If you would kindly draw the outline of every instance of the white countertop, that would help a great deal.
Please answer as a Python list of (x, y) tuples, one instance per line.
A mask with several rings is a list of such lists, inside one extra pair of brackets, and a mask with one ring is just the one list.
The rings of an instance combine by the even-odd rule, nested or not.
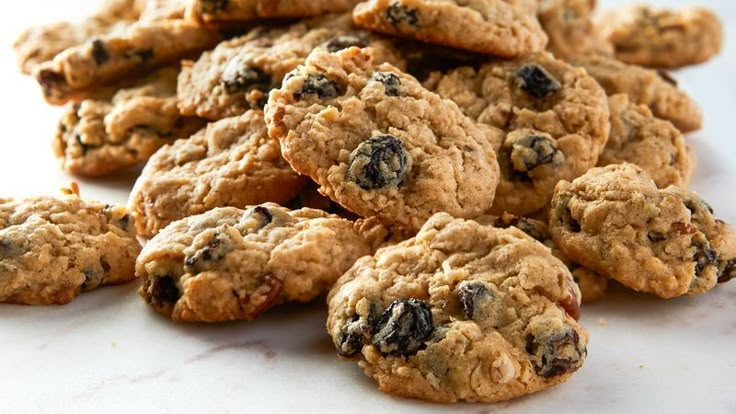
[[(210, 325), (176, 325), (150, 311), (136, 293), (138, 283), (88, 292), (67, 306), (55, 307), (0, 306), (0, 413), (33, 412), (143, 412), (147, 413), (222, 412), (445, 412), (456, 409), (463, 412), (554, 413), (561, 412), (736, 413), (736, 281), (700, 297), (664, 301), (625, 292), (615, 293), (601, 302), (583, 307), (582, 323), (591, 333), (587, 363), (567, 384), (530, 396), (502, 404), (441, 406), (382, 395), (356, 365), (339, 361), (323, 326), (326, 315), (324, 303), (276, 308), (255, 322)], [(95, 4), (88, 0), (26, 0), (6, 2), (0, 21), (0, 116), (2, 128), (0, 159), (0, 196), (21, 197), (55, 192), (73, 178), (61, 173), (49, 147), (60, 111), (45, 105), (35, 83), (17, 73), (9, 45), (21, 28), (34, 23), (79, 16)], [(728, 31), (725, 51), (713, 62), (676, 74), (684, 87), (701, 103), (705, 116), (705, 129), (688, 137), (700, 159), (693, 187), (713, 205), (719, 217), (736, 225), (736, 133), (732, 124), (736, 117), (736, 2), (711, 0), (700, 2), (718, 10)], [(84, 196), (124, 203), (136, 172), (98, 181), (79, 180)], [(656, 4), (687, 5), (689, 1), (651, 1)], [(602, 7), (613, 7), (619, 1), (600, 1)]]

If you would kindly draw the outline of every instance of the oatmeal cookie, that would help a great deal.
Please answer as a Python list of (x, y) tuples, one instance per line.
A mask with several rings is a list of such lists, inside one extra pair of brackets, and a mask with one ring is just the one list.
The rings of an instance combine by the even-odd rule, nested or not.
[(459, 217), (479, 216), (491, 206), (498, 178), (498, 168), (494, 153), (485, 134), (452, 103), (423, 88), (414, 78), (388, 64), (374, 65), (371, 49), (351, 48), (332, 54), (322, 49), (315, 50), (307, 59), (307, 63), (289, 74), (280, 89), (272, 91), (265, 111), (270, 135), (280, 140), (284, 156), (296, 171), (309, 176), (321, 185), (320, 191), (348, 209), (364, 217), (376, 216), (387, 224), (417, 230), (434, 213), (444, 211)]
[(501, 169), (501, 177), (492, 211), (495, 215), (506, 211), (522, 217), (542, 209), (549, 203), (556, 183), (562, 179), (569, 180), (581, 175), (595, 165), (607, 141), (609, 130), (609, 114), (606, 95), (594, 79), (583, 70), (556, 59), (548, 53), (538, 53), (513, 61), (489, 63), (478, 67), (463, 67), (445, 74), (435, 73), (423, 84), (429, 89), (457, 103), (466, 115), (497, 133), (491, 135)]
[(241, 22), (263, 19), (309, 17), (338, 12), (348, 12), (361, 0), (192, 0), (187, 13), (188, 17), (196, 21), (207, 23), (218, 23)]
[(549, 39), (547, 49), (560, 59), (564, 59), (581, 54), (592, 53), (601, 53), (611, 56), (613, 52), (613, 47), (602, 35), (594, 23), (592, 18), (596, 3), (596, 0), (541, 0), (538, 13), (538, 17), (541, 25)]
[(176, 141), (172, 145), (164, 147), (151, 157), (135, 185), (129, 200), (129, 209), (137, 215), (137, 227), (139, 234), (145, 237), (152, 237), (171, 222), (219, 207), (243, 207), (266, 202), (285, 203), (294, 198), (303, 185), (305, 179), (292, 170), (281, 154), (278, 141), (268, 137), (262, 112), (253, 110), (238, 117), (229, 118), (213, 123), (189, 138)]
[(281, 85), (284, 76), (306, 60), (307, 55), (316, 47), (321, 46), (332, 52), (352, 46), (372, 46), (377, 62), (388, 62), (401, 67), (404, 61), (389, 41), (353, 28), (349, 15), (333, 15), (301, 22), (285, 28), (258, 28), (243, 36), (222, 43), (210, 52), (205, 52), (196, 63), (187, 63), (180, 75), (178, 93), (181, 111), (188, 115), (195, 115), (214, 120), (241, 114), (247, 110), (255, 108), (262, 109), (266, 102), (270, 90)]
[(701, 7), (691, 7), (680, 10), (657, 9), (644, 5), (631, 5), (603, 14), (600, 19), (600, 27), (605, 37), (614, 45), (616, 57), (622, 61), (647, 67), (664, 68), (675, 68), (702, 63), (707, 61), (720, 52), (723, 41), (723, 28), (717, 16), (711, 10)]
[(107, 175), (144, 162), (161, 147), (179, 138), (187, 137), (205, 126), (205, 122), (197, 118), (181, 116), (177, 108), (176, 86), (179, 67), (167, 67), (157, 71), (128, 88), (120, 89), (108, 100), (85, 100), (80, 103), (69, 103), (61, 120), (53, 144), (56, 156), (61, 160), (63, 169), (71, 174), (93, 177)]
[(20, 201), (0, 198), (0, 302), (31, 305), (67, 304), (84, 291), (89, 291), (101, 285), (127, 283), (135, 278), (134, 266), (140, 247), (135, 235), (133, 219), (123, 207), (108, 205), (95, 201), (84, 201), (75, 193), (60, 197), (41, 196)]
[(383, 392), (439, 402), (489, 402), (500, 401), (539, 391), (567, 380), (584, 363), (588, 334), (571, 315), (578, 312), (580, 293), (565, 265), (551, 255), (548, 249), (517, 229), (498, 229), (440, 213), (432, 217), (415, 237), (397, 245), (380, 249), (375, 255), (361, 258), (338, 281), (327, 297), (329, 305), (327, 327), (341, 358), (356, 360), (367, 375), (373, 378)]
[(191, 216), (171, 224), (146, 245), (136, 264), (136, 274), (144, 280), (139, 292), (149, 305), (158, 312), (178, 322), (212, 322), (234, 320), (252, 320), (272, 307), (287, 302), (308, 302), (329, 289), (340, 276), (360, 257), (372, 253), (367, 242), (353, 228), (353, 223), (317, 210), (307, 209), (292, 211), (270, 203), (242, 209), (228, 207), (215, 209), (201, 215)]
[(558, 185), (552, 203), (550, 222), (551, 235), (564, 254), (574, 261), (609, 277), (634, 290), (651, 293), (663, 298), (700, 294), (712, 289), (718, 281), (727, 281), (733, 277), (736, 260), (736, 233), (728, 224), (714, 218), (711, 207), (695, 194), (674, 186), (659, 190), (647, 173), (631, 163), (593, 169), (571, 183), (564, 181)]
[(547, 42), (547, 38), (536, 17), (537, 0), (368, 0), (355, 7), (353, 14), (355, 23), (359, 26), (393, 35), (398, 35), (432, 43), (503, 57), (514, 57), (543, 50)]

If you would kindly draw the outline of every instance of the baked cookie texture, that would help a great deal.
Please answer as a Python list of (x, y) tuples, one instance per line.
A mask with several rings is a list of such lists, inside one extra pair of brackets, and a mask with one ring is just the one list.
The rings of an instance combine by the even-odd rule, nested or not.
[(414, 78), (388, 64), (374, 65), (372, 49), (351, 48), (332, 54), (322, 49), (315, 50), (308, 58), (306, 64), (287, 75), (282, 87), (271, 92), (266, 112), (270, 135), (280, 140), (284, 156), (296, 171), (309, 176), (321, 185), (320, 191), (346, 208), (364, 217), (376, 216), (385, 223), (416, 230), (436, 212), (444, 211), (458, 217), (476, 217), (491, 207), (498, 178), (498, 165), (486, 133), (464, 116), (456, 105), (423, 88)]
[(193, 20), (205, 23), (221, 23), (244, 22), (261, 19), (312, 17), (330, 13), (350, 11), (360, 0), (192, 0), (186, 15)]
[(331, 15), (280, 28), (256, 28), (245, 35), (219, 44), (213, 51), (204, 53), (196, 62), (185, 64), (179, 79), (178, 93), (182, 114), (196, 115), (213, 120), (242, 114), (249, 109), (262, 109), (267, 101), (269, 91), (279, 86), (286, 74), (305, 62), (306, 58), (313, 49), (320, 46), (332, 52), (352, 46), (373, 47), (376, 62), (388, 62), (402, 68), (403, 60), (390, 41), (353, 28), (350, 15)]
[(590, 75), (594, 77), (609, 95), (624, 93), (628, 95), (631, 102), (648, 106), (656, 117), (670, 121), (683, 133), (691, 132), (700, 129), (702, 125), (702, 113), (697, 103), (678, 86), (677, 81), (667, 72), (647, 69), (639, 66), (626, 64), (614, 58), (599, 54), (578, 55), (568, 60), (573, 64), (584, 67)]
[(270, 201), (282, 204), (294, 198), (306, 180), (292, 170), (281, 154), (278, 141), (268, 136), (262, 112), (253, 110), (238, 117), (228, 118), (211, 124), (191, 137), (179, 140), (162, 148), (152, 156), (135, 185), (129, 200), (129, 208), (137, 217), (137, 229), (139, 234), (145, 237), (152, 237), (169, 224), (185, 217), (199, 214), (218, 207), (244, 207)]
[(187, 8), (189, 0), (138, 0), (141, 8), (141, 15), (138, 21), (156, 21), (182, 19), (185, 17), (185, 12)]
[(88, 291), (104, 285), (125, 283), (135, 279), (134, 264), (140, 249), (134, 230), (134, 220), (123, 207), (110, 205), (95, 201), (84, 201), (76, 193), (60, 197), (43, 196), (22, 200), (0, 199), (0, 302), (31, 305), (67, 304), (84, 291)]
[(601, 53), (609, 56), (613, 54), (613, 47), (603, 36), (593, 20), (593, 16), (596, 4), (596, 0), (539, 0), (538, 18), (542, 27), (549, 39), (547, 50), (554, 54), (557, 58), (564, 59), (581, 54), (594, 53)]
[(584, 363), (588, 334), (571, 315), (578, 312), (580, 293), (565, 265), (551, 255), (548, 249), (517, 229), (498, 229), (440, 213), (431, 218), (414, 238), (360, 259), (338, 281), (329, 294), (327, 328), (341, 357), (357, 361), (366, 374), (375, 380), (382, 392), (440, 402), (496, 402), (539, 391), (567, 380)]
[(556, 183), (563, 179), (571, 180), (595, 166), (608, 138), (610, 126), (606, 95), (596, 81), (583, 70), (556, 59), (551, 54), (543, 52), (511, 61), (489, 63), (477, 67), (464, 67), (445, 73), (436, 72), (423, 84), (429, 89), (457, 103), (466, 115), (494, 132), (488, 134), (498, 157), (501, 175), (492, 212), (497, 215), (505, 211), (520, 216), (525, 216), (542, 209), (549, 203)]
[(657, 68), (677, 68), (706, 62), (720, 52), (723, 41), (723, 28), (717, 16), (711, 10), (701, 7), (690, 7), (678, 10), (651, 7), (644, 5), (631, 5), (603, 14), (599, 20), (599, 24), (604, 35), (614, 45), (616, 58), (628, 63)]
[(180, 59), (199, 54), (204, 50), (214, 46), (223, 38), (219, 32), (200, 27), (182, 20), (167, 20), (154, 22), (143, 22), (128, 26), (124, 31), (112, 33), (89, 39), (83, 44), (69, 48), (55, 56), (53, 60), (39, 64), (34, 68), (33, 73), (42, 89), (47, 102), (54, 104), (62, 104), (71, 99), (78, 99), (95, 88), (139, 74), (144, 73), (161, 66), (178, 63)]
[(627, 162), (637, 165), (649, 174), (659, 188), (665, 188), (672, 185), (687, 189), (695, 169), (696, 162), (694, 153), (679, 130), (668, 121), (657, 119), (645, 105), (632, 104), (626, 94), (619, 94), (609, 97), (609, 107), (611, 114), (611, 128), (609, 140), (597, 166), (603, 166)]
[(184, 117), (178, 112), (176, 92), (179, 67), (167, 67), (137, 81), (135, 85), (118, 90), (113, 96), (106, 100), (86, 99), (79, 103), (69, 103), (60, 121), (53, 145), (55, 154), (61, 161), (63, 169), (72, 174), (91, 177), (104, 176), (144, 162), (161, 147), (179, 138), (188, 137), (205, 126), (205, 122), (195, 117)]
[(537, 0), (369, 0), (357, 5), (353, 12), (354, 21), (359, 26), (384, 33), (412, 38), (430, 43), (443, 45), (471, 51), (509, 58), (544, 50), (547, 43), (547, 37), (536, 18)]
[(724, 282), (734, 277), (736, 234), (729, 225), (715, 218), (711, 208), (698, 195), (674, 186), (659, 190), (645, 171), (631, 164), (623, 164), (594, 169), (572, 182), (560, 182), (551, 204), (550, 231), (555, 242), (565, 254), (574, 261), (609, 277), (634, 290), (651, 293), (663, 298), (701, 294), (713, 288), (719, 281)]
[(235, 320), (252, 320), (273, 306), (288, 302), (308, 302), (327, 290), (359, 257), (372, 253), (368, 243), (353, 228), (353, 223), (317, 210), (305, 209), (293, 211), (268, 203), (243, 210), (234, 208), (217, 208), (201, 215), (189, 217), (171, 224), (147, 244), (136, 263), (136, 274), (144, 280), (139, 293), (154, 310), (178, 322), (211, 322)]
[(141, 0), (105, 0), (96, 12), (81, 22), (59, 22), (27, 28), (15, 41), (13, 47), (18, 64), (23, 74), (31, 74), (34, 66), (41, 63), (52, 60), (55, 56), (66, 49), (82, 44), (92, 37), (120, 29), (137, 21), (142, 11), (140, 6)]

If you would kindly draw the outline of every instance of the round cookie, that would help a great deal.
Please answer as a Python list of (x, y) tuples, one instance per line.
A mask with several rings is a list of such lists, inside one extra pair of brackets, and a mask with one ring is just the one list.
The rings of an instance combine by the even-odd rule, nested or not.
[(593, 169), (573, 182), (561, 182), (556, 189), (550, 214), (550, 232), (555, 242), (568, 258), (609, 277), (634, 290), (651, 293), (664, 298), (704, 293), (713, 288), (717, 282), (730, 280), (733, 276), (736, 253), (736, 233), (728, 224), (714, 218), (712, 210), (698, 195), (674, 186), (659, 190), (646, 172), (629, 163)]
[(548, 53), (538, 53), (513, 61), (489, 63), (478, 67), (462, 67), (446, 74), (435, 73), (425, 83), (426, 87), (457, 103), (467, 116), (497, 132), (491, 135), (501, 171), (501, 177), (492, 210), (495, 215), (505, 211), (524, 217), (546, 207), (552, 196), (556, 183), (563, 179), (573, 179), (595, 166), (608, 138), (610, 126), (608, 106), (605, 94), (596, 81), (583, 70), (556, 59)]
[(547, 50), (562, 60), (575, 55), (595, 52), (609, 55), (613, 55), (613, 47), (601, 34), (592, 19), (596, 4), (596, 0), (541, 0), (539, 6), (538, 17), (541, 25), (549, 39)]
[(676, 68), (705, 62), (720, 52), (723, 41), (723, 28), (718, 18), (711, 10), (701, 7), (691, 7), (680, 10), (657, 9), (644, 5), (630, 5), (604, 14), (600, 17), (599, 22), (603, 35), (614, 45), (616, 57), (622, 61), (647, 67)]
[(134, 228), (134, 221), (125, 208), (94, 201), (84, 201), (72, 190), (69, 195), (61, 197), (42, 196), (19, 201), (0, 198), (0, 302), (31, 305), (67, 304), (84, 291), (89, 291), (101, 285), (126, 283), (135, 279), (134, 269), (135, 259), (140, 251)]
[(694, 171), (696, 162), (694, 153), (679, 130), (668, 121), (657, 119), (645, 105), (631, 104), (626, 94), (617, 94), (609, 98), (609, 107), (611, 114), (611, 129), (608, 144), (598, 160), (598, 167), (627, 162), (637, 165), (649, 174), (660, 189), (673, 185), (687, 189)]
[(268, 137), (262, 111), (251, 110), (238, 117), (227, 118), (211, 124), (191, 137), (164, 147), (152, 156), (135, 185), (129, 198), (129, 209), (137, 215), (137, 230), (143, 237), (152, 237), (171, 222), (218, 207), (242, 207), (265, 202), (285, 203), (294, 198), (306, 181), (292, 170), (281, 154), (278, 142)]
[(350, 48), (333, 54), (318, 48), (309, 57), (306, 64), (288, 75), (281, 88), (272, 92), (265, 112), (270, 135), (280, 140), (284, 156), (296, 171), (309, 176), (321, 185), (321, 192), (353, 212), (365, 217), (376, 216), (385, 223), (416, 230), (434, 213), (444, 211), (458, 217), (476, 217), (491, 207), (498, 178), (498, 167), (493, 150), (485, 133), (461, 113), (457, 105), (426, 90), (412, 77), (387, 64), (374, 65), (371, 49)]
[(426, 42), (503, 57), (514, 57), (543, 50), (547, 42), (547, 37), (542, 30), (535, 15), (537, 7), (536, 0), (369, 0), (357, 5), (353, 12), (354, 21), (359, 26), (384, 33), (412, 38)]
[(317, 210), (305, 209), (293, 211), (269, 203), (241, 210), (229, 207), (215, 209), (201, 215), (191, 216), (171, 224), (147, 244), (136, 263), (136, 274), (144, 280), (139, 293), (154, 310), (178, 322), (211, 322), (235, 320), (252, 320), (273, 306), (288, 302), (308, 302), (327, 290), (359, 257), (372, 253), (368, 242), (353, 229), (353, 223)]
[(584, 67), (587, 71), (604, 89), (608, 95), (623, 93), (627, 94), (632, 102), (648, 106), (657, 118), (669, 120), (681, 131), (685, 133), (700, 129), (702, 125), (702, 114), (697, 103), (678, 87), (677, 82), (670, 74), (664, 71), (656, 71), (633, 65), (629, 65), (614, 58), (598, 54), (589, 54), (572, 57), (568, 60), (573, 64)]
[(517, 229), (498, 229), (440, 213), (431, 218), (413, 238), (394, 246), (381, 249), (373, 256), (363, 257), (339, 279), (329, 295), (327, 329), (341, 358), (356, 360), (366, 374), (374, 379), (382, 391), (397, 395), (441, 402), (492, 402), (505, 400), (538, 391), (565, 381), (584, 363), (588, 334), (568, 313), (578, 313), (579, 291), (565, 265), (551, 255), (548, 249)]
[(256, 28), (245, 35), (221, 43), (213, 51), (205, 52), (195, 63), (186, 63), (179, 77), (178, 92), (180, 111), (186, 115), (196, 115), (213, 120), (242, 114), (249, 109), (263, 109), (271, 89), (279, 86), (286, 74), (304, 62), (307, 56), (314, 48), (321, 46), (331, 51), (335, 51), (352, 46), (373, 47), (377, 62), (388, 62), (403, 67), (403, 60), (389, 41), (353, 28), (350, 15), (332, 15), (299, 23), (283, 28)]

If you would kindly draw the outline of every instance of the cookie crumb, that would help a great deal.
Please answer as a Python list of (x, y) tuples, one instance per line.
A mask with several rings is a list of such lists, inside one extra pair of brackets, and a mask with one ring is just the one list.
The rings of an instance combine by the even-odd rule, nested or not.
[(598, 321), (598, 326), (602, 328), (607, 328), (608, 326), (608, 324), (605, 318), (600, 318)]

